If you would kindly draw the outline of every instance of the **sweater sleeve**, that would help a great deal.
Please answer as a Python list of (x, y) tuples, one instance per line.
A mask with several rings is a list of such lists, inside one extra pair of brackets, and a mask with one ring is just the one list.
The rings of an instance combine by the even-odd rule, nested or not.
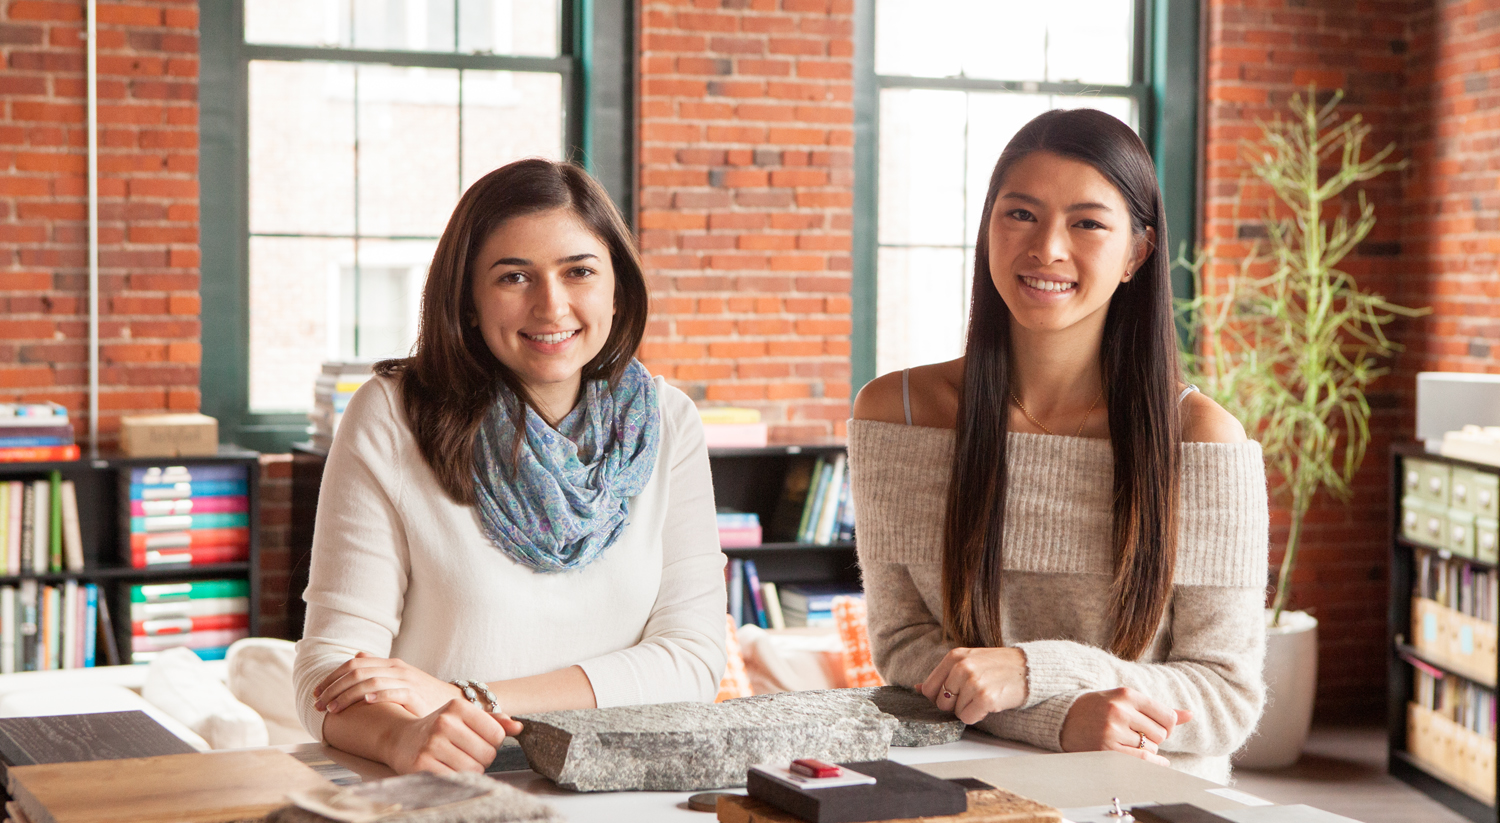
[(359, 651), (387, 658), (400, 627), (409, 569), (406, 535), (398, 510), (402, 488), (395, 449), (398, 429), (404, 425), (391, 383), (378, 377), (360, 388), (348, 404), (326, 463), (318, 500), (308, 587), (304, 595), (307, 607), (303, 639), (298, 642), (293, 674), (296, 700), (303, 727), (321, 741), (324, 714), (314, 709), (313, 688), (328, 674)]
[(634, 646), (580, 662), (590, 681), (599, 707), (683, 701), (711, 702), (716, 696), (726, 661), (724, 556), (719, 547), (712, 482), (702, 425), (690, 398), (657, 379), (663, 413), (663, 458), (657, 465), (669, 472), (667, 515), (661, 536), (662, 573), (659, 591), (640, 641)]
[(1056, 741), (1067, 711), (1054, 711), (1058, 697), (1121, 687), (1136, 689), (1171, 707), (1192, 710), (1194, 719), (1175, 730), (1162, 750), (1207, 756), (1226, 756), (1240, 747), (1255, 727), (1266, 699), (1262, 672), (1265, 649), (1264, 601), (1269, 527), (1264, 469), (1258, 447), (1218, 447), (1211, 444), (1185, 444), (1182, 489), (1182, 518), (1172, 599), (1168, 608), (1168, 652), (1161, 662), (1127, 662), (1096, 646), (1065, 640), (1039, 640), (1015, 644), (1028, 656), (1028, 699), (1021, 713), (1028, 714), (1029, 738)]

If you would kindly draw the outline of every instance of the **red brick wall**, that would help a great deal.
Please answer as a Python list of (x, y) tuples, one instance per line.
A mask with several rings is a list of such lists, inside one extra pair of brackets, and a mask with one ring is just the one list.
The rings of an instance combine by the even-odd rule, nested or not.
[[(1436, 3), (1431, 0), (1213, 0), (1209, 3), (1204, 240), (1218, 247), (1209, 287), (1221, 281), (1249, 251), (1270, 196), (1267, 188), (1247, 180), (1240, 145), (1260, 135), (1256, 122), (1285, 111), (1287, 99), (1310, 84), (1344, 90), (1343, 116), (1359, 114), (1374, 128), (1366, 146), (1374, 150), (1392, 142), (1412, 166), (1363, 184), (1380, 221), (1362, 246), (1341, 267), (1364, 285), (1408, 306), (1433, 306), (1437, 312), (1426, 320), (1396, 323), (1390, 333), (1408, 349), (1393, 362), (1394, 372), (1371, 389), (1373, 439), (1349, 506), (1320, 499), (1310, 514), (1294, 583), (1293, 606), (1310, 610), (1321, 620), (1318, 713), (1325, 719), (1378, 717), (1384, 709), (1389, 444), (1413, 437), (1414, 372), (1433, 368), (1500, 371), (1500, 353), (1487, 346), (1500, 333), (1495, 298), (1499, 295), (1496, 167), (1499, 125), (1494, 116), (1477, 113), (1482, 100), (1496, 103), (1496, 66), (1483, 70), (1483, 60), (1496, 60), (1498, 22), (1477, 3)], [(1285, 537), (1286, 511), (1273, 509), (1273, 562)]]
[[(190, 0), (98, 4), (100, 185), (100, 430), (112, 441), (121, 414), (199, 408), (198, 91), (197, 5)], [(87, 263), (84, 3), (13, 1), (0, 6), (0, 290), (0, 399), (55, 400), (69, 406), (82, 437), (87, 430)]]
[(704, 403), (759, 407), (777, 442), (808, 442), (842, 435), (849, 411), (851, 302), (853, 0), (644, 0), (640, 4), (639, 229), (654, 299), (652, 320), (641, 356), (647, 366)]

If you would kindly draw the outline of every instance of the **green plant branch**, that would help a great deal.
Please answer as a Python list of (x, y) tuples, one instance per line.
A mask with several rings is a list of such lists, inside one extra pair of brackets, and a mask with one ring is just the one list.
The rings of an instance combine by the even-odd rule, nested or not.
[[(1358, 190), (1354, 217), (1324, 214), (1351, 186), (1406, 166), (1406, 161), (1389, 162), (1394, 143), (1364, 157), (1364, 143), (1371, 130), (1358, 115), (1341, 121), (1337, 111), (1343, 92), (1335, 91), (1324, 105), (1318, 106), (1315, 86), (1290, 100), (1291, 119), (1260, 123), (1263, 138), (1242, 151), (1253, 175), (1268, 187), (1284, 210), (1269, 209), (1262, 219), (1267, 239), (1242, 260), (1238, 274), (1228, 277), (1224, 290), (1209, 294), (1204, 291), (1204, 271), (1213, 253), (1201, 249), (1190, 261), (1181, 250), (1176, 263), (1191, 273), (1195, 296), (1177, 302), (1178, 319), (1196, 332), (1196, 348), (1182, 352), (1187, 377), (1234, 415), (1261, 443), (1269, 465), (1279, 481), (1274, 493), (1290, 505), (1290, 525), (1272, 604), (1272, 626), (1289, 602), (1292, 578), (1308, 512), (1320, 491), (1346, 502), (1370, 441), (1368, 385), (1388, 371), (1380, 363), (1400, 349), (1385, 335), (1384, 327), (1400, 316), (1418, 316), (1428, 311), (1393, 304), (1378, 294), (1360, 289), (1353, 276), (1336, 268), (1374, 230), (1374, 205)], [(1258, 278), (1250, 273), (1264, 265), (1270, 273)]]

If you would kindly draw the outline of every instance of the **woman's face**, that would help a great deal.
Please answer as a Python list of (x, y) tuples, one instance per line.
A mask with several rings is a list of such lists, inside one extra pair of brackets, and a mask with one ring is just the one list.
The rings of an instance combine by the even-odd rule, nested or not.
[(517, 375), (551, 421), (561, 417), (576, 403), (583, 367), (601, 351), (609, 336), (614, 313), (615, 277), (608, 248), (570, 208), (559, 209), (511, 218), (495, 229), (485, 241), (473, 265), (472, 298), (478, 314), (475, 322), (493, 355)]
[(1128, 208), (1120, 192), (1089, 164), (1047, 152), (1036, 152), (1014, 164), (1003, 181), (988, 226), (989, 264), (992, 281), (1014, 318), (1025, 329), (1041, 332), (1065, 330), (1085, 321), (1102, 326), (1110, 299), (1121, 282), (1129, 280), (1150, 252), (1154, 232), (1148, 228), (1145, 240), (1133, 236)]

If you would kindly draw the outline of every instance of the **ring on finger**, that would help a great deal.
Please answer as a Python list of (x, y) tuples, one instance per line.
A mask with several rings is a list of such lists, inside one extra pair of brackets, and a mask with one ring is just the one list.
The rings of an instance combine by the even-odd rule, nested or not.
[(941, 693), (941, 696), (946, 699), (951, 699), (955, 696), (951, 691), (944, 687)]
[(1144, 749), (1146, 745), (1146, 737), (1143, 732), (1138, 732), (1139, 736), (1139, 740), (1137, 746), (1138, 749)]

